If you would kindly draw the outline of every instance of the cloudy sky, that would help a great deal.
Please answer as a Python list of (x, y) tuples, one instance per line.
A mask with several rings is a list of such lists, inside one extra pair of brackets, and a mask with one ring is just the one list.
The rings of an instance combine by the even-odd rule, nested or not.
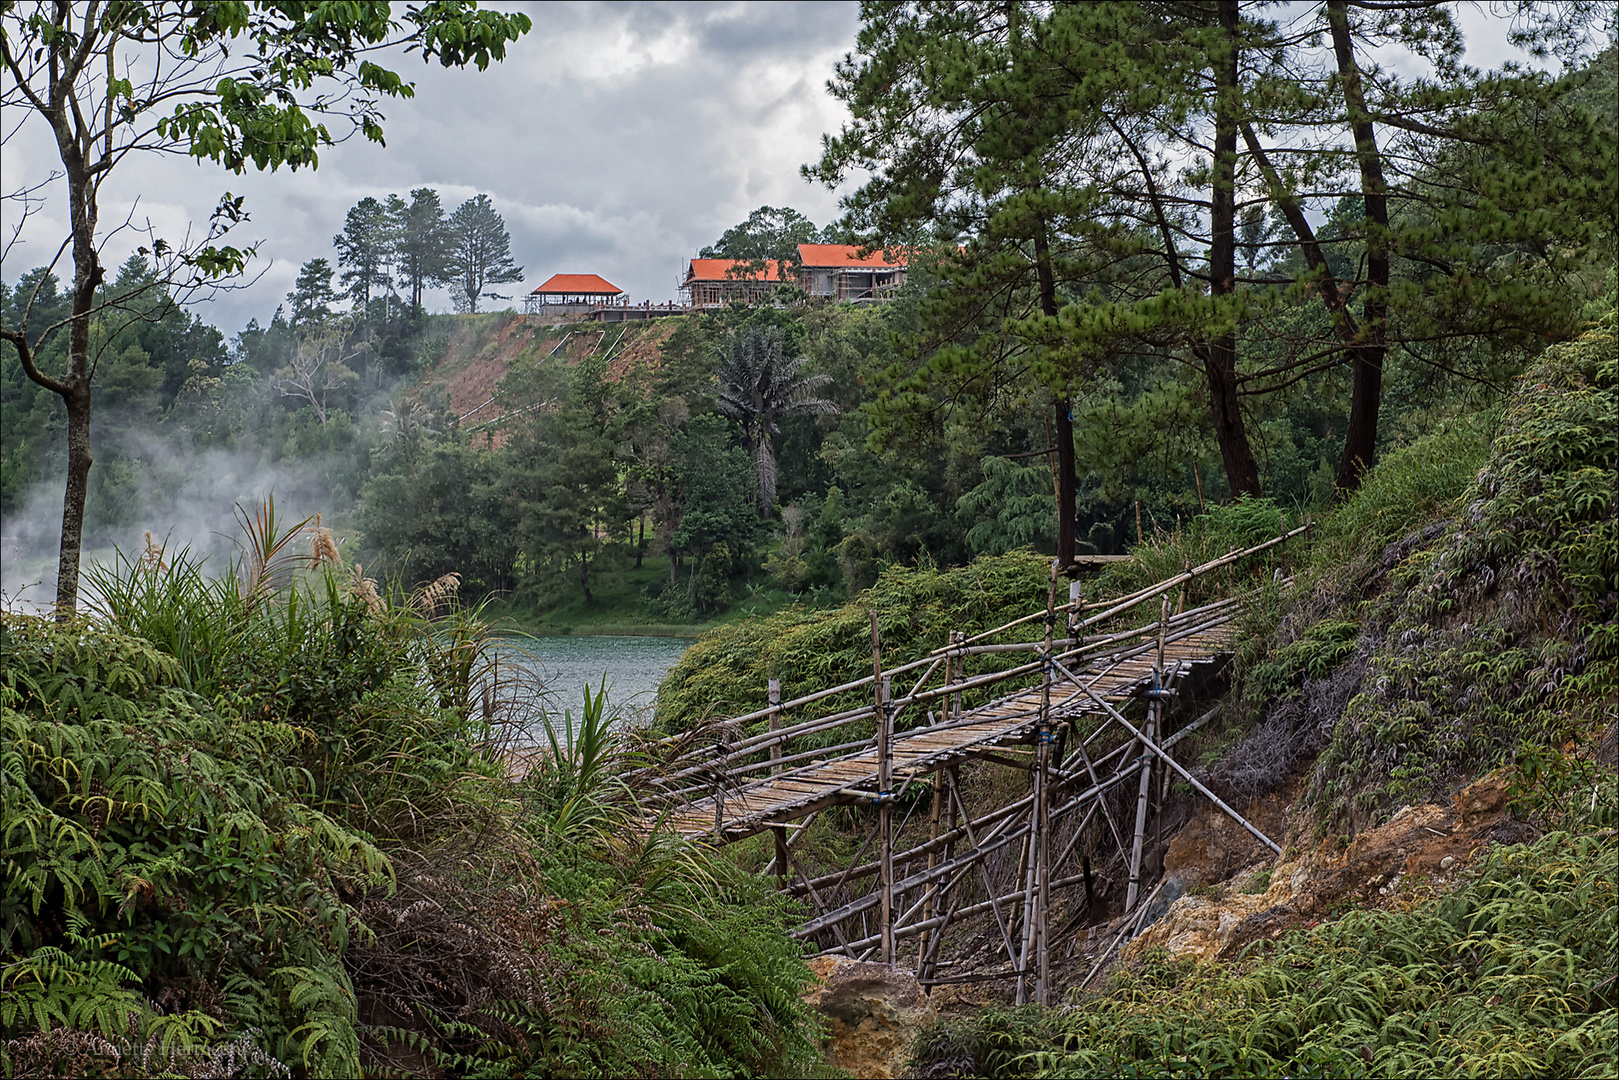
[[(234, 236), (261, 243), (257, 284), (199, 308), (200, 315), (231, 333), (252, 316), (266, 322), (306, 259), (334, 256), (330, 241), (357, 200), (429, 185), (438, 190), (448, 211), (477, 193), (487, 193), (508, 224), (515, 260), (525, 269), (525, 292), (556, 272), (599, 273), (640, 300), (674, 300), (684, 261), (759, 205), (792, 205), (821, 225), (836, 216), (836, 194), (801, 180), (798, 167), (818, 154), (821, 133), (838, 130), (845, 112), (824, 90), (834, 64), (852, 46), (859, 19), (854, 2), (523, 4), (535, 27), (488, 71), (448, 71), (401, 56), (394, 68), (416, 83), (416, 99), (386, 104), (386, 149), (357, 138), (323, 151), (317, 172), (232, 175), (215, 166), (165, 158), (128, 159), (103, 194), (102, 223), (122, 220), (138, 198), (137, 217), (171, 238), (208, 216), (223, 191), (245, 196), (251, 219)], [(0, 171), (6, 191), (49, 172), (56, 154), (43, 125), (33, 124), (7, 144)], [(58, 200), (29, 222), (24, 244), (5, 263), (7, 281), (50, 258), (65, 232), (65, 209)], [(109, 243), (106, 261), (115, 266), (138, 241)], [(429, 297), (430, 308), (448, 309), (446, 295)]]
[[(761, 204), (793, 206), (821, 225), (836, 216), (836, 194), (801, 180), (798, 167), (817, 156), (821, 133), (838, 130), (846, 114), (824, 89), (835, 62), (853, 46), (859, 16), (854, 2), (706, 3), (522, 4), (535, 28), (489, 71), (448, 71), (400, 56), (395, 68), (417, 83), (416, 99), (387, 103), (386, 149), (357, 138), (323, 152), (319, 172), (231, 175), (214, 166), (170, 158), (128, 159), (103, 192), (102, 223), (118, 222), (131, 212), (171, 239), (207, 217), (223, 191), (244, 195), (251, 220), (236, 233), (239, 242), (261, 241), (257, 283), (198, 308), (203, 317), (231, 333), (252, 316), (266, 322), (306, 259), (333, 255), (330, 241), (357, 200), (428, 185), (438, 190), (448, 210), (477, 193), (487, 193), (508, 224), (515, 258), (525, 269), (527, 291), (555, 272), (600, 273), (639, 300), (673, 300), (684, 260)], [(43, 125), (31, 121), (6, 145), (0, 175), (7, 192), (49, 173), (56, 155)], [(64, 233), (65, 212), (59, 199), (28, 223), (24, 241), (2, 268), (7, 281), (50, 258)], [(1491, 67), (1510, 55), (1503, 22), (1486, 7), (1463, 5), (1472, 62)], [(116, 266), (138, 240), (127, 236), (108, 243), (106, 261)], [(429, 297), (429, 307), (447, 309), (443, 293)]]

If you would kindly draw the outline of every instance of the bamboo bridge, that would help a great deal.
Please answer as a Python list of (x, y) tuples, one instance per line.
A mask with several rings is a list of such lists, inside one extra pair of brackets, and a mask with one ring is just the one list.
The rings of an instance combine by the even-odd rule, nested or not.
[[(794, 935), (818, 943), (823, 953), (896, 963), (904, 942), (924, 986), (990, 979), (1015, 979), (1018, 1003), (1050, 999), (1053, 899), (1083, 889), (1082, 917), (1094, 902), (1090, 849), (1112, 850), (1107, 863), (1128, 871), (1123, 929), (1091, 973), (1141, 919), (1156, 893), (1143, 893), (1143, 855), (1149, 819), (1161, 806), (1172, 777), (1214, 803), (1274, 851), (1277, 845), (1214, 794), (1173, 757), (1172, 749), (1215, 715), (1190, 716), (1182, 692), (1229, 659), (1241, 594), (1185, 610), (1186, 587), (1194, 580), (1284, 544), (1310, 528), (1306, 525), (1253, 547), (1228, 554), (1128, 595), (1086, 605), (1072, 583), (1067, 604), (1057, 604), (1059, 574), (1054, 566), (1045, 608), (970, 638), (958, 632), (927, 657), (885, 669), (875, 611), (871, 617), (872, 672), (860, 678), (786, 702), (772, 679), (768, 708), (733, 718), (724, 729), (735, 734), (764, 721), (766, 730), (685, 755), (666, 776), (655, 826), (720, 845), (771, 831), (775, 854), (766, 872), (814, 911)], [(850, 866), (811, 877), (794, 845), (817, 815), (839, 806), (876, 807), (877, 815)], [(971, 812), (959, 770), (970, 762), (988, 762), (1024, 773), (998, 807)], [(870, 694), (870, 703), (786, 725), (786, 715), (859, 690)], [(874, 734), (830, 746), (796, 750), (792, 742), (859, 722)], [(1008, 669), (972, 676), (967, 671), (973, 657), (1023, 652), (1033, 658)], [(991, 642), (1030, 623), (1044, 631), (1033, 641)], [(1157, 600), (1155, 618), (1129, 626), (1125, 617)], [(926, 812), (926, 839), (906, 828), (918, 811)], [(910, 691), (895, 695), (896, 680), (915, 675)], [(1133, 821), (1126, 783), (1134, 780)], [(942, 958), (948, 938), (957, 958)]]

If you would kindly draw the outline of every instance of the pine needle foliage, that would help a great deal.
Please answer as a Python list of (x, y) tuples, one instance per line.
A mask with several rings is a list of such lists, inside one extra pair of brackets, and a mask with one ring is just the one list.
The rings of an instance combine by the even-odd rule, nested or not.
[(1470, 882), (1449, 895), (1395, 911), (1354, 911), (1335, 921), (1253, 946), (1237, 964), (1207, 964), (1152, 954), (1138, 970), (1118, 974), (1109, 989), (1058, 1009), (991, 1013), (965, 1025), (942, 1027), (920, 1043), (918, 1075), (1016, 1077), (1431, 1077), (1603, 1077), (1613, 1075), (1619, 1008), (1614, 972), (1619, 963), (1619, 845), (1611, 828), (1585, 834), (1553, 832), (1532, 845), (1493, 849)]

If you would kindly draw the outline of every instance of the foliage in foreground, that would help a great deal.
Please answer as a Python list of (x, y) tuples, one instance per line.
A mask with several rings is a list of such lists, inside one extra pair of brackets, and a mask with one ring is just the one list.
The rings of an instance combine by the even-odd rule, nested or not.
[[(1339, 920), (1289, 934), (1233, 966), (1149, 957), (1139, 970), (1117, 975), (1109, 990), (1061, 1009), (991, 1012), (958, 1027), (942, 1025), (918, 1047), (918, 1075), (1016, 1077), (1242, 1077), (1611, 1076), (1619, 1033), (1619, 993), (1614, 974), (1619, 962), (1619, 845), (1611, 828), (1584, 835), (1553, 831), (1532, 845), (1494, 849), (1483, 861), (1474, 879), (1450, 895), (1397, 911), (1354, 911)], [(1613, 793), (1610, 778), (1604, 809), (1611, 822)]]
[(523, 783), (505, 780), (487, 721), (523, 703), (479, 700), (484, 638), (476, 621), (454, 607), (452, 582), (388, 604), (365, 579), (322, 568), (288, 580), (289, 531), (266, 510), (256, 518), (255, 556), (224, 578), (209, 578), (187, 559), (155, 551), (98, 581), (108, 617), (65, 625), (7, 613), (2, 621), (6, 888), (0, 956), (0, 1063), (6, 1076), (354, 1076), (366, 1074), (733, 1076), (796, 1074), (814, 1054), (800, 946), (782, 932), (792, 915), (764, 886), (691, 844), (629, 828), (638, 806), (621, 779), (641, 761), (598, 694)]

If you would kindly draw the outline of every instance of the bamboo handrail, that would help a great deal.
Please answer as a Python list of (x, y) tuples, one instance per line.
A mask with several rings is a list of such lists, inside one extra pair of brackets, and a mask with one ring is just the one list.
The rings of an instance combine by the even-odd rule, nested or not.
[[(723, 753), (716, 752), (713, 756), (731, 759), (759, 751), (774, 743), (819, 732), (873, 714), (872, 706), (862, 706), (776, 731), (761, 733), (725, 747)], [(1001, 672), (991, 673), (914, 694), (892, 703), (896, 710), (956, 693), (987, 686), (1038, 670), (1044, 661), (1036, 660)], [(1067, 660), (1095, 652), (1102, 647), (1140, 636), (1157, 629), (1156, 623), (1084, 643), (1051, 658), (1055, 661)], [(1179, 631), (1166, 637), (1166, 643), (1172, 643), (1230, 622), (1228, 615), (1185, 626)], [(1113, 655), (1109, 667), (1156, 649), (1156, 642), (1147, 642)], [(915, 730), (935, 733), (984, 723), (983, 718), (970, 718)], [(711, 768), (710, 758), (672, 774), (668, 779), (677, 780)], [(1218, 606), (1229, 606), (1222, 602), (1184, 613), (1187, 618)], [(745, 772), (754, 770), (755, 763), (732, 771)]]
[[(1104, 613), (1085, 620), (1081, 625), (1090, 625), (1128, 609), (1143, 601), (1191, 580), (1200, 575), (1276, 545), (1311, 528), (1312, 522), (1306, 524), (1262, 543), (1243, 550), (1235, 550), (1214, 560), (1189, 569), (1171, 578), (1115, 601), (1108, 601), (1115, 606)], [(1045, 611), (1038, 611), (1011, 621), (998, 627), (972, 636), (959, 644), (968, 644), (1045, 616)], [(1057, 611), (1083, 610), (1087, 607), (1101, 606), (1101, 604), (1080, 604), (1072, 602), (1056, 608)], [(950, 646), (934, 650), (931, 655), (946, 651)]]

